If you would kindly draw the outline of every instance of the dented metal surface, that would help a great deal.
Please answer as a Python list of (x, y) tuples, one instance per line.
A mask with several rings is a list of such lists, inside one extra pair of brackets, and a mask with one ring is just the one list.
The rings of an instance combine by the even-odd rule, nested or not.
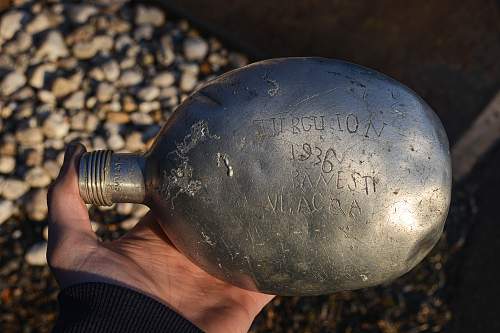
[(447, 138), (440, 121), (427, 104), (408, 88), (377, 72), (345, 62), (316, 58), (287, 58), (264, 61), (228, 73), (210, 82), (187, 99), (163, 128), (151, 150), (143, 156), (144, 167), (131, 173), (143, 175), (147, 195), (144, 200), (163, 223), (162, 227), (179, 250), (212, 275), (246, 289), (281, 295), (312, 295), (371, 286), (397, 277), (414, 267), (431, 249), (441, 234), (450, 202), (451, 170)]

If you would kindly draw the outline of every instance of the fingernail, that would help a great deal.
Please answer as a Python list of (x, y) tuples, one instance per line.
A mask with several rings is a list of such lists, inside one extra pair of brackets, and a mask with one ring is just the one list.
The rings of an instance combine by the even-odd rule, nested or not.
[(61, 166), (60, 176), (65, 174), (71, 165), (70, 161), (77, 150), (78, 146), (78, 142), (72, 142), (70, 143), (69, 143), (65, 150), (64, 159), (62, 167)]

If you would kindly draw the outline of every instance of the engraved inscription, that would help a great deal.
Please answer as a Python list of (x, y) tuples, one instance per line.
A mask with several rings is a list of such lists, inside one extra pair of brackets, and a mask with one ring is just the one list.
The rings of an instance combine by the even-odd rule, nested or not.
[(316, 190), (321, 188), (328, 189), (332, 189), (369, 195), (377, 193), (377, 180), (374, 176), (368, 175), (364, 175), (354, 171), (338, 170), (334, 172), (327, 174), (320, 172), (315, 175), (312, 172), (295, 170), (292, 176), (292, 189), (305, 191), (308, 190)]
[(282, 214), (291, 215), (300, 214), (307, 215), (319, 212), (323, 212), (333, 215), (341, 215), (345, 217), (355, 218), (361, 215), (362, 211), (359, 202), (355, 199), (351, 199), (347, 200), (336, 197), (333, 195), (320, 192), (314, 192), (310, 194), (302, 194), (298, 196), (289, 196), (282, 192), (271, 192), (267, 194), (266, 209), (275, 214)]
[(274, 137), (286, 132), (286, 133), (299, 134), (311, 132), (316, 132), (320, 133), (325, 131), (344, 132), (350, 134), (359, 134), (367, 138), (376, 137), (381, 137), (385, 127), (387, 125), (384, 121), (369, 119), (361, 120), (356, 114), (352, 113), (345, 114), (337, 113), (333, 116), (315, 115), (287, 117), (281, 116), (253, 119), (253, 124), (257, 126), (259, 130), (258, 136), (263, 136)]

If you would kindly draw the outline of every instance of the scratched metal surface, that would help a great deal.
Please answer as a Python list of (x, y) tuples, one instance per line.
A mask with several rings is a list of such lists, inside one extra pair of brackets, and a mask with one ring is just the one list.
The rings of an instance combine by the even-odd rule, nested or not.
[(147, 159), (148, 187), (155, 189), (148, 204), (160, 215), (174, 215), (178, 218), (162, 225), (175, 245), (193, 261), (215, 276), (247, 289), (282, 295), (312, 295), (372, 286), (400, 276), (419, 262), (439, 239), (450, 203), (451, 169), (447, 138), (440, 121), (427, 104), (406, 87), (380, 73), (345, 62), (315, 58), (286, 58), (260, 62), (226, 74), (207, 84), (181, 105), (164, 128)]

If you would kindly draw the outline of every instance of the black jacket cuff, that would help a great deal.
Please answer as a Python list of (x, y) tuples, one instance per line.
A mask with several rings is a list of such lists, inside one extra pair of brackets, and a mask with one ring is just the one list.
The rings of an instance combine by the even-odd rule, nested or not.
[(60, 307), (59, 317), (54, 328), (53, 332), (195, 332), (203, 332), (186, 319), (165, 305), (152, 298), (133, 290), (121, 286), (104, 283), (83, 283), (66, 288), (61, 291), (58, 298)]

